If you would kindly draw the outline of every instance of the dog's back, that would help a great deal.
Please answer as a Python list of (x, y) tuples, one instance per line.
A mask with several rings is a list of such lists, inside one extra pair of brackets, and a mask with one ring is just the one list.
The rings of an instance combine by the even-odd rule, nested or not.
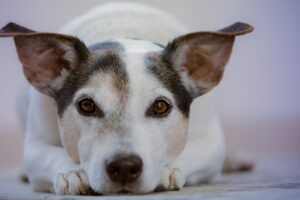
[(134, 3), (123, 3), (120, 2), (116, 3), (111, 3), (99, 6), (87, 13), (75, 19), (61, 29), (60, 32), (65, 34), (69, 34), (77, 36), (84, 41), (87, 45), (102, 40), (121, 38), (133, 38), (142, 39), (159, 43), (165, 45), (177, 36), (187, 32), (185, 27), (172, 16), (161, 10), (151, 7)]

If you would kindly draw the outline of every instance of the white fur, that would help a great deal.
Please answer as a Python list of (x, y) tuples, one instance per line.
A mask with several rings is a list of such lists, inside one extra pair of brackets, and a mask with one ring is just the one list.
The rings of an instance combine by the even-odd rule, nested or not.
[[(127, 71), (130, 81), (129, 87), (130, 92), (122, 123), (129, 131), (121, 133), (116, 130), (106, 130), (100, 120), (93, 119), (84, 125), (84, 119), (79, 116), (73, 106), (68, 107), (59, 123), (55, 105), (52, 99), (36, 91), (31, 87), (24, 88), (29, 94), (23, 93), (24, 98), (20, 98), (20, 104), (29, 97), (29, 105), (27, 110), (20, 107), (21, 116), (27, 116), (27, 120), (23, 121), (26, 126), (26, 131), (24, 158), (25, 167), (30, 180), (34, 188), (39, 191), (53, 191), (59, 194), (77, 194), (86, 182), (82, 182), (74, 175), (83, 168), (89, 178), (89, 183), (93, 189), (106, 193), (118, 192), (122, 189), (110, 181), (103, 168), (104, 158), (118, 151), (123, 151), (140, 155), (144, 163), (143, 173), (138, 183), (130, 184), (124, 188), (139, 193), (150, 192), (159, 184), (166, 189), (181, 188), (185, 183), (192, 184), (211, 179), (220, 172), (225, 154), (222, 131), (216, 112), (212, 109), (213, 93), (206, 95), (197, 100), (197, 107), (192, 107), (191, 119), (201, 124), (201, 129), (188, 133), (186, 144), (184, 150), (177, 159), (175, 155), (181, 151), (184, 146), (178, 146), (175, 154), (164, 158), (155, 152), (160, 151), (161, 155), (167, 155), (167, 140), (176, 141), (173, 135), (182, 136), (186, 134), (187, 120), (179, 114), (179, 110), (175, 109), (171, 112), (167, 122), (146, 119), (143, 112), (154, 98), (160, 95), (164, 95), (174, 102), (171, 94), (156, 80), (145, 71), (144, 65), (141, 55), (146, 52), (148, 48), (152, 50), (159, 50), (157, 46), (142, 43), (132, 44), (125, 40), (121, 40), (125, 46)], [(113, 38), (140, 38), (165, 44), (177, 36), (186, 32), (184, 27), (172, 17), (161, 11), (137, 4), (123, 3), (115, 3), (98, 7), (85, 15), (76, 19), (64, 27), (60, 32), (77, 36), (88, 45), (98, 41)], [(77, 91), (75, 99), (82, 94), (94, 95), (94, 99), (109, 113), (115, 112), (119, 101), (113, 94), (109, 77), (98, 79), (96, 74), (85, 87)], [(72, 132), (72, 138), (79, 141), (77, 153), (74, 149), (63, 149), (62, 144), (64, 133), (60, 136), (59, 132)], [(72, 160), (67, 152), (73, 152), (72, 159), (76, 157), (84, 164), (80, 165)], [(197, 108), (197, 119), (194, 115), (193, 108)], [(68, 192), (64, 192), (65, 186), (69, 184)], [(98, 129), (103, 129), (104, 133), (98, 134)], [(67, 125), (72, 122), (79, 125), (75, 126)], [(84, 132), (85, 136), (79, 135)]]
[(145, 40), (157, 42), (163, 44), (165, 44), (175, 37), (186, 32), (185, 27), (181, 24), (172, 16), (160, 10), (150, 7), (144, 5), (140, 5), (136, 3), (123, 3), (119, 2), (117, 3), (110, 3), (97, 7), (84, 15), (75, 19), (65, 26), (59, 31), (62, 33), (76, 35), (88, 45), (94, 43), (95, 41), (119, 38), (141, 38)]

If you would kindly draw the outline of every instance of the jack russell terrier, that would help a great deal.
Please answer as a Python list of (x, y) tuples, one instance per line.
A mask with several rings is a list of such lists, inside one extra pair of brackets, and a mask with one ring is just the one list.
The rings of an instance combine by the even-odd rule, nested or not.
[[(123, 192), (138, 193), (146, 193), (156, 190), (176, 190), (188, 185), (211, 180), (221, 172), (226, 157), (223, 132), (216, 112), (212, 112), (213, 92), (205, 95), (221, 81), (225, 66), (230, 56), (235, 37), (251, 32), (254, 28), (244, 23), (237, 23), (215, 32), (201, 32), (187, 33), (186, 29), (170, 15), (162, 11), (143, 5), (127, 3), (113, 3), (103, 5), (76, 19), (62, 28), (59, 33), (37, 32), (13, 23), (8, 24), (0, 30), (0, 37), (13, 37), (26, 79), (31, 84), (23, 83), (18, 97), (19, 111), (25, 131), (24, 164), (25, 170), (31, 184), (36, 191), (44, 191), (68, 195), (99, 193), (108, 194)], [(198, 121), (202, 129), (195, 132), (187, 132), (191, 102), (197, 97), (201, 99), (198, 103)]]

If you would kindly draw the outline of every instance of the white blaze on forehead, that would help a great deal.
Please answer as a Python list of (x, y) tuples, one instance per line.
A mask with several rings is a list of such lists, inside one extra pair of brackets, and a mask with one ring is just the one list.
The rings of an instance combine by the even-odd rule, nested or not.
[(136, 39), (118, 39), (117, 42), (121, 43), (124, 47), (127, 54), (134, 53), (145, 53), (155, 51), (161, 51), (162, 49), (162, 47), (154, 43), (148, 41)]
[[(125, 64), (126, 72), (128, 77), (129, 93), (128, 106), (133, 108), (129, 108), (127, 110), (134, 112), (142, 109), (142, 113), (139, 114), (145, 114), (147, 106), (158, 96), (164, 96), (168, 98), (173, 101), (173, 96), (168, 90), (164, 88), (162, 83), (151, 74), (147, 69), (145, 61), (145, 57), (148, 53), (153, 52), (159, 52), (163, 48), (149, 41), (137, 40), (125, 40), (117, 40), (123, 45), (125, 52), (125, 56), (123, 57)], [(141, 107), (139, 108), (134, 108), (135, 107)]]

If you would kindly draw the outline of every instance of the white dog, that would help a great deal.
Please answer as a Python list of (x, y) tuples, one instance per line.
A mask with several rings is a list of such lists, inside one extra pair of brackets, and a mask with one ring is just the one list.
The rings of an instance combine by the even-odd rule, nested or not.
[[(220, 173), (225, 159), (225, 151), (223, 135), (218, 118), (217, 113), (211, 111), (212, 94), (204, 95), (217, 85), (221, 80), (225, 66), (230, 56), (235, 37), (252, 31), (252, 26), (242, 23), (238, 23), (216, 32), (199, 32), (187, 34), (185, 28), (169, 15), (156, 9), (141, 5), (126, 3), (116, 3), (101, 6), (76, 19), (61, 29), (60, 34), (33, 31), (11, 22), (0, 31), (0, 37), (14, 37), (19, 58), (23, 66), (24, 74), (31, 86), (24, 84), (19, 97), (19, 107), (25, 133), (24, 165), (30, 182), (36, 191), (47, 191), (59, 194), (88, 194), (92, 192), (107, 194), (123, 192), (146, 193), (156, 189), (169, 190), (179, 189), (184, 186), (210, 180)], [(197, 133), (188, 133), (189, 110), (192, 102), (195, 97), (201, 98), (199, 118), (202, 128)]]

